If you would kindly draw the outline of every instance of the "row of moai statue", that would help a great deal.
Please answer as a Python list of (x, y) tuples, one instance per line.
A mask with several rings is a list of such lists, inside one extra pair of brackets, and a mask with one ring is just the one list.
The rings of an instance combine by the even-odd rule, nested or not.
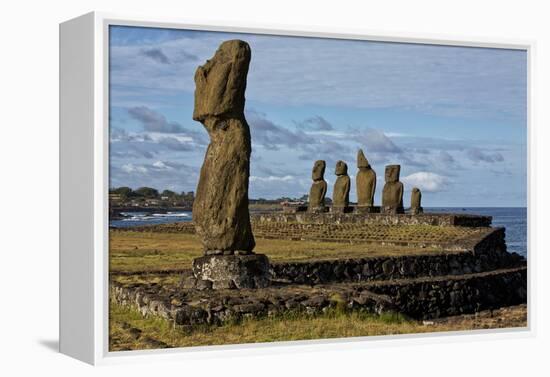
[[(380, 212), (390, 214), (404, 213), (403, 200), (403, 194), (404, 190), (403, 183), (399, 181), (400, 171), (400, 165), (386, 165), (385, 170), (385, 183), (382, 194), (382, 207), (374, 206), (374, 198), (376, 187), (376, 174), (360, 148), (357, 155), (357, 162), (358, 172), (356, 177), (357, 203), (356, 212), (364, 213)], [(335, 169), (336, 179), (333, 190), (332, 207), (332, 212), (351, 212), (353, 208), (349, 204), (350, 181), (347, 164), (343, 161), (338, 161)], [(313, 183), (310, 190), (308, 212), (325, 212), (325, 197), (327, 190), (327, 184), (324, 178), (326, 163), (322, 160), (317, 160), (314, 165), (312, 172)], [(416, 214), (424, 212), (421, 205), (421, 191), (415, 186), (411, 193), (411, 213)]]

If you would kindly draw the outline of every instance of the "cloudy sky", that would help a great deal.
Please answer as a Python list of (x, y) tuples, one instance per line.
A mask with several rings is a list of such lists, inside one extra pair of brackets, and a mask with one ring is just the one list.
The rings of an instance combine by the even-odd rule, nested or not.
[(375, 202), (380, 203), (385, 164), (401, 164), (401, 179), (405, 185), (405, 207), (409, 202), (411, 188), (416, 186), (423, 190), (423, 206), (526, 206), (526, 138), (527, 64), (525, 52), (511, 50), (259, 35), (129, 27), (110, 27), (110, 186), (146, 186), (177, 191), (194, 191), (208, 141), (207, 133), (201, 124), (192, 120), (195, 69), (212, 56), (222, 41), (239, 38), (250, 43), (252, 54), (246, 96), (246, 117), (251, 128), (252, 148), (250, 196), (254, 198), (300, 197), (309, 191), (311, 171), (314, 160), (323, 159), (328, 163), (325, 178), (330, 185), (327, 195), (331, 195), (336, 160), (347, 161), (352, 182), (351, 201), (356, 199), (354, 181), (357, 148), (362, 148), (378, 176)]

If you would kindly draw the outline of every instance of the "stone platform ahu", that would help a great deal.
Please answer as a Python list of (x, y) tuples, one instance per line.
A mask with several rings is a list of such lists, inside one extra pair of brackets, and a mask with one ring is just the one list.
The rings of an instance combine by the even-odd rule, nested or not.
[(251, 50), (246, 42), (239, 40), (229, 40), (221, 44), (214, 56), (203, 65), (198, 67), (195, 74), (195, 82), (196, 86), (193, 119), (202, 123), (208, 133), (210, 140), (201, 170), (193, 208), (193, 219), (196, 231), (204, 246), (205, 255), (193, 261), (193, 274), (200, 284), (209, 285), (213, 288), (255, 288), (264, 287), (269, 284), (269, 263), (266, 256), (253, 253), (255, 242), (250, 221), (248, 194), (251, 147), (250, 130), (244, 115), (246, 81), (251, 57)]

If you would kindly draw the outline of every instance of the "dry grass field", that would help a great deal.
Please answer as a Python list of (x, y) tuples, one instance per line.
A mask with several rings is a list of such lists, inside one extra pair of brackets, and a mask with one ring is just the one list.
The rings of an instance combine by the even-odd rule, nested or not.
[[(191, 267), (192, 259), (202, 255), (202, 246), (194, 234), (122, 231), (110, 231), (110, 272), (135, 272), (180, 270)], [(380, 245), (364, 243), (347, 243), (324, 241), (296, 241), (284, 239), (269, 239), (257, 238), (255, 252), (265, 254), (269, 257), (272, 262), (285, 261), (299, 261), (342, 258), (388, 256), (392, 255), (437, 253), (445, 251), (435, 247), (415, 247)]]

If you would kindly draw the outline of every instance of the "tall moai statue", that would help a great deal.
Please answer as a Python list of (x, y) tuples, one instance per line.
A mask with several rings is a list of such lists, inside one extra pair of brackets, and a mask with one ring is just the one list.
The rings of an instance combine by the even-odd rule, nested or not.
[(400, 165), (387, 165), (385, 168), (385, 183), (382, 195), (382, 212), (390, 214), (404, 213), (403, 202), (403, 184), (399, 181), (400, 169)]
[(324, 179), (324, 175), (326, 167), (325, 161), (321, 160), (317, 160), (314, 164), (312, 171), (312, 178), (313, 182), (310, 191), (309, 195), (308, 212), (324, 212), (325, 208), (325, 198), (327, 190), (327, 184)]
[(362, 149), (359, 149), (357, 156), (357, 166), (359, 170), (356, 177), (356, 186), (358, 202), (358, 211), (371, 212), (374, 205), (374, 198), (376, 187), (376, 173), (371, 167), (367, 159), (364, 154)]
[(332, 204), (332, 208), (333, 212), (346, 212), (349, 206), (350, 178), (347, 173), (348, 170), (346, 162), (340, 160), (336, 163), (335, 172), (337, 178), (334, 185), (333, 191)]
[(423, 209), (421, 205), (421, 201), (422, 195), (420, 189), (416, 187), (415, 186), (412, 190), (411, 195), (411, 214), (417, 215), (415, 214), (423, 213)]
[[(194, 260), (193, 271), (198, 279), (210, 281), (221, 288), (262, 286), (267, 284), (265, 278), (269, 268), (267, 257), (251, 253), (256, 244), (252, 231), (248, 206), (248, 197), (251, 145), (250, 130), (244, 115), (246, 81), (252, 52), (246, 42), (239, 40), (229, 40), (221, 44), (213, 57), (197, 69), (195, 75), (196, 86), (193, 119), (202, 123), (208, 133), (210, 140), (201, 170), (193, 207), (193, 220), (197, 234), (201, 240), (205, 251), (205, 256)], [(254, 277), (250, 274), (252, 270), (256, 271)]]

